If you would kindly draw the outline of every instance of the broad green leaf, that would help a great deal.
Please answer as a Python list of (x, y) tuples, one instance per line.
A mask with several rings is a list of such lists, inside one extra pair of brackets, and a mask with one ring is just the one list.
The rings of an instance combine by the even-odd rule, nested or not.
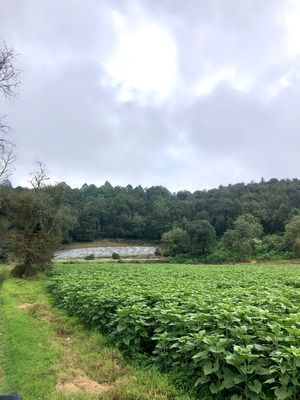
[(129, 346), (130, 342), (130, 339), (125, 337), (125, 338), (122, 339), (122, 341), (125, 345)]
[(285, 386), (289, 383), (290, 379), (288, 375), (286, 374), (282, 376), (279, 378), (280, 383), (284, 386)]
[(276, 388), (274, 392), (275, 392), (276, 398), (279, 400), (283, 400), (287, 399), (291, 396), (292, 392), (292, 390), (287, 388), (283, 386), (284, 387)]
[(248, 388), (252, 391), (258, 394), (258, 392), (259, 394), (262, 388), (262, 384), (257, 380), (254, 380), (254, 382), (248, 382)]
[(219, 392), (219, 386), (214, 383), (211, 383), (209, 387), (211, 393), (215, 394)]
[(208, 375), (212, 373), (213, 371), (213, 367), (211, 362), (209, 361), (207, 361), (203, 366), (203, 370), (205, 375)]
[(203, 385), (204, 384), (210, 381), (210, 377), (206, 375), (205, 377), (205, 375), (197, 379), (196, 383), (195, 381), (195, 386)]
[(266, 368), (264, 368), (260, 366), (256, 366), (254, 369), (255, 373), (257, 373), (259, 375), (270, 375), (270, 370)]
[(242, 396), (235, 394), (232, 396), (231, 396), (230, 400), (243, 400)]

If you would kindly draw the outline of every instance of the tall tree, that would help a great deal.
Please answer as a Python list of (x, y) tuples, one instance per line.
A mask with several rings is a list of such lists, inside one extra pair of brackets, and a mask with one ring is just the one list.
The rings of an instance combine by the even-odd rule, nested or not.
[(190, 238), (186, 231), (178, 227), (177, 227), (163, 234), (161, 239), (163, 255), (168, 256), (174, 256), (177, 254), (181, 254), (188, 253), (191, 249)]
[(204, 254), (209, 252), (213, 249), (216, 244), (216, 233), (214, 227), (206, 220), (196, 220), (194, 221), (188, 222), (183, 225), (185, 229), (190, 238), (191, 247), (191, 251), (200, 254)]
[(295, 256), (299, 256), (300, 252), (299, 250), (300, 246), (299, 241), (300, 243), (300, 215), (296, 215), (286, 224), (285, 229), (285, 231), (283, 239), (283, 242), (285, 250), (291, 251), (293, 252)]
[(251, 214), (244, 214), (237, 218), (234, 224), (234, 229), (230, 229), (225, 232), (223, 239), (223, 244), (226, 249), (234, 252), (241, 259), (246, 259), (252, 256), (254, 251), (257, 240), (260, 239), (263, 233), (262, 227), (259, 220)]
[(18, 262), (12, 273), (15, 277), (27, 277), (35, 275), (40, 271), (51, 265), (53, 254), (62, 239), (61, 230), (63, 195), (64, 185), (59, 183), (53, 186), (43, 184), (48, 178), (46, 170), (42, 163), (38, 163), (36, 172), (33, 174), (32, 181), (33, 189), (16, 193), (12, 193), (9, 200), (8, 213), (12, 228), (9, 238), (11, 247), (16, 257)]

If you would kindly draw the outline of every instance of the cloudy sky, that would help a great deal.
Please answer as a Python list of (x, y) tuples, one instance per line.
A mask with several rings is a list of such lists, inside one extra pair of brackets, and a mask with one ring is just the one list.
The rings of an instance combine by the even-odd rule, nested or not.
[(80, 186), (85, 182), (100, 185), (107, 180), (116, 185), (163, 185), (174, 191), (181, 189), (193, 190), (214, 187), (224, 184), (262, 179), (300, 177), (300, 2), (296, 0), (136, 0), (0, 0), (0, 35), (19, 55), (17, 59), (18, 67), (22, 70), (19, 94), (12, 104), (1, 102), (1, 114), (8, 114), (7, 120), (13, 128), (12, 138), (17, 145), (18, 158), (15, 173), (12, 179), (14, 185), (26, 183), (34, 160), (44, 160), (54, 181), (66, 181), (72, 186)]

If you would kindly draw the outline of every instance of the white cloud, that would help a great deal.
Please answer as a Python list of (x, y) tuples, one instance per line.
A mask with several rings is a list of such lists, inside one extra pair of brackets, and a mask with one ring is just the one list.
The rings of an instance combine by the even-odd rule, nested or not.
[(283, 20), (286, 26), (286, 52), (288, 56), (292, 58), (300, 54), (300, 39), (299, 41), (300, 35), (300, 4), (298, 0), (291, 0), (288, 2), (287, 13), (283, 16)]
[(163, 100), (167, 98), (176, 84), (177, 78), (177, 52), (176, 45), (171, 36), (165, 28), (152, 21), (148, 21), (143, 18), (139, 17), (134, 26), (128, 22), (124, 16), (114, 12), (113, 17), (118, 36), (117, 46), (112, 50), (112, 54), (108, 61), (103, 64), (109, 78), (104, 81), (111, 84), (119, 88), (119, 99), (123, 101), (134, 100), (144, 100), (149, 96), (158, 100)]

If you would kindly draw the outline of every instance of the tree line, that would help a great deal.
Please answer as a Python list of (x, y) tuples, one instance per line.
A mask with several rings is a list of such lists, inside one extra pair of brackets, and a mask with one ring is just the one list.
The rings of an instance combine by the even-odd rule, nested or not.
[[(188, 191), (180, 191), (172, 193), (162, 186), (154, 186), (149, 188), (126, 186), (113, 186), (108, 182), (99, 187), (85, 184), (79, 189), (73, 189), (65, 184), (65, 197), (64, 204), (73, 222), (72, 228), (64, 231), (64, 241), (90, 241), (103, 238), (116, 238), (163, 241), (166, 253), (194, 253), (207, 254), (220, 247), (221, 240), (223, 249), (235, 254), (251, 256), (254, 248), (259, 252), (264, 253), (272, 252), (276, 253), (292, 251), (300, 232), (296, 230), (294, 242), (283, 240), (287, 228), (292, 221), (298, 226), (300, 203), (300, 179), (273, 179), (266, 181), (262, 179), (259, 183), (240, 183), (209, 190), (199, 190), (192, 193)], [(166, 250), (170, 237), (181, 244), (177, 250)]]
[(191, 192), (183, 191), (172, 193), (162, 186), (154, 186), (149, 188), (112, 186), (108, 181), (100, 187), (85, 184), (80, 188), (72, 188), (66, 184), (47, 185), (47, 172), (42, 162), (37, 164), (31, 180), (31, 188), (17, 187), (13, 189), (7, 180), (3, 181), (1, 187), (0, 228), (1, 241), (0, 256), (4, 259), (11, 253), (16, 254), (19, 261), (17, 272), (26, 275), (49, 263), (54, 251), (62, 242), (67, 243), (75, 241), (87, 242), (99, 239), (114, 239), (118, 238), (151, 241), (159, 246), (163, 255), (169, 256), (186, 255), (209, 261), (241, 260), (257, 257), (268, 258), (300, 256), (300, 180), (296, 179), (272, 180), (246, 184), (242, 183), (225, 186), (214, 189)]
[[(77, 241), (85, 242), (106, 238), (118, 238), (151, 241), (158, 243), (165, 255), (192, 254), (208, 256), (212, 254), (214, 259), (231, 258), (242, 259), (257, 256), (280, 256), (297, 255), (300, 236), (300, 179), (273, 179), (266, 181), (262, 179), (259, 183), (240, 183), (209, 190), (199, 190), (194, 192), (184, 191), (172, 193), (162, 186), (154, 186), (149, 188), (126, 186), (113, 186), (108, 182), (99, 187), (85, 184), (80, 188), (72, 188), (64, 183), (60, 184), (64, 194), (62, 204), (64, 211), (61, 240), (66, 243)], [(31, 190), (19, 187), (11, 190), (18, 193)]]
[(189, 221), (205, 220), (213, 227), (218, 238), (222, 237), (228, 229), (232, 229), (238, 217), (245, 214), (250, 214), (260, 221), (264, 235), (282, 234), (289, 219), (297, 213), (300, 206), (300, 179), (287, 179), (281, 180), (273, 179), (266, 181), (262, 180), (258, 183), (241, 183), (225, 186), (221, 186), (217, 189), (205, 190), (199, 190), (192, 193), (188, 191), (180, 191), (172, 193), (162, 186), (154, 186), (149, 188), (126, 186), (127, 187), (113, 186), (108, 182), (99, 187), (85, 184), (80, 188), (73, 189), (65, 184), (65, 198), (64, 203), (76, 221), (73, 228), (65, 232), (64, 241), (90, 241), (102, 238), (118, 238), (152, 240), (160, 240), (162, 234), (172, 229), (174, 225), (183, 227)]

